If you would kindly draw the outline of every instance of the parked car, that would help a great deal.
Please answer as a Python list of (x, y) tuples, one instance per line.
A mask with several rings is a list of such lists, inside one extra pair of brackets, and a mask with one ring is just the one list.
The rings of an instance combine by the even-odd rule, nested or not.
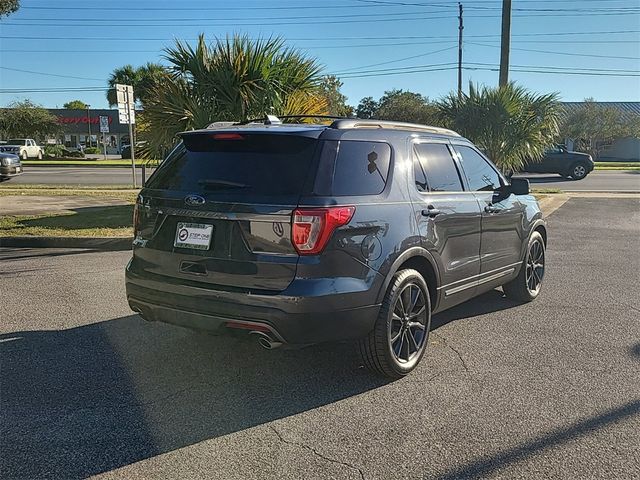
[[(131, 146), (126, 144), (122, 146), (121, 154), (121, 158), (124, 159), (130, 159), (131, 157)], [(147, 142), (145, 141), (135, 142), (136, 150), (136, 152), (141, 148), (145, 146)]]
[(555, 173), (567, 178), (572, 178), (575, 180), (580, 180), (584, 178), (594, 169), (595, 165), (591, 156), (587, 154), (567, 150), (565, 146), (559, 145), (546, 151), (544, 156), (541, 161), (532, 161), (525, 164), (523, 171), (527, 172), (544, 173)]
[(43, 159), (44, 149), (36, 144), (35, 140), (31, 139), (9, 139), (5, 145), (0, 145), (0, 153), (8, 153), (18, 155), (22, 160), (26, 160), (29, 158)]
[(23, 172), (23, 167), (18, 156), (13, 154), (4, 153), (0, 153), (0, 181), (7, 180), (15, 176), (21, 175)]
[(144, 318), (214, 332), (244, 331), (256, 336), (260, 344), (269, 349), (285, 344), (303, 344), (354, 339), (365, 366), (395, 379), (412, 372), (425, 353), (432, 315), (501, 285), (508, 297), (527, 302), (538, 297), (545, 270), (546, 225), (526, 179), (515, 178), (510, 183), (472, 143), (452, 131), (428, 126), (368, 120), (340, 119), (328, 125), (282, 124), (272, 117), (267, 122), (184, 132), (181, 142), (151, 176), (140, 193), (135, 205), (133, 255), (126, 268), (126, 293), (130, 307)]

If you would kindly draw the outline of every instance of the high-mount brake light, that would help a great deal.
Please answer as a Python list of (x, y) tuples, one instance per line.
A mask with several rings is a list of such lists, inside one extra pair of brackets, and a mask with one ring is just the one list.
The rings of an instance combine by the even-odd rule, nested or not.
[(217, 134), (212, 134), (211, 137), (215, 140), (243, 140), (244, 136), (240, 134), (236, 133), (215, 133)]
[(320, 253), (324, 249), (335, 230), (336, 229), (349, 223), (355, 211), (355, 206), (342, 206), (340, 207), (302, 208), (294, 209), (292, 221), (292, 242), (294, 247), (300, 255), (314, 255)]

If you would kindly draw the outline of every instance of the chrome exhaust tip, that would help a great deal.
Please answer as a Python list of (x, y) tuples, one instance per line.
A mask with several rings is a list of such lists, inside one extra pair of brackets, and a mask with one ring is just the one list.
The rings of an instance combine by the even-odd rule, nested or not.
[(256, 335), (258, 338), (258, 344), (262, 347), (268, 350), (272, 350), (281, 347), (283, 343), (275, 339), (269, 334), (265, 332), (259, 331), (250, 331), (249, 334), (252, 335)]

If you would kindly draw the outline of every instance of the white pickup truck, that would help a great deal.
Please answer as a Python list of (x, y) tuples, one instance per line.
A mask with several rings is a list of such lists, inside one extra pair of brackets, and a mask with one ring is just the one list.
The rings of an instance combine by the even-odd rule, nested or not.
[(43, 159), (44, 149), (36, 144), (35, 140), (21, 138), (23, 139), (9, 139), (5, 144), (0, 144), (0, 152), (5, 153), (10, 153), (19, 156), (22, 160), (26, 160), (29, 158)]

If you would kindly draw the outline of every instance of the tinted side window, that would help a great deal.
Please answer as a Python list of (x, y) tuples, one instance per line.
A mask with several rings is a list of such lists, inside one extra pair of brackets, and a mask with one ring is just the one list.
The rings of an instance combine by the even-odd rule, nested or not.
[(413, 158), (413, 163), (415, 182), (416, 187), (419, 192), (424, 192), (428, 190), (428, 187), (425, 173), (423, 169), (419, 159), (417, 153), (414, 153)]
[(335, 196), (364, 195), (375, 195), (383, 192), (387, 179), (391, 156), (391, 149), (388, 144), (379, 142), (349, 141), (325, 141), (321, 155), (313, 191), (318, 195)]
[(470, 147), (466, 146), (456, 146), (456, 149), (462, 157), (463, 168), (471, 191), (492, 191), (500, 186), (500, 178), (498, 174), (493, 168), (480, 154)]
[(445, 144), (428, 144), (417, 144), (415, 147), (416, 152), (424, 168), (426, 175), (427, 184), (430, 191), (463, 191), (462, 185), (458, 171), (450, 152)]

